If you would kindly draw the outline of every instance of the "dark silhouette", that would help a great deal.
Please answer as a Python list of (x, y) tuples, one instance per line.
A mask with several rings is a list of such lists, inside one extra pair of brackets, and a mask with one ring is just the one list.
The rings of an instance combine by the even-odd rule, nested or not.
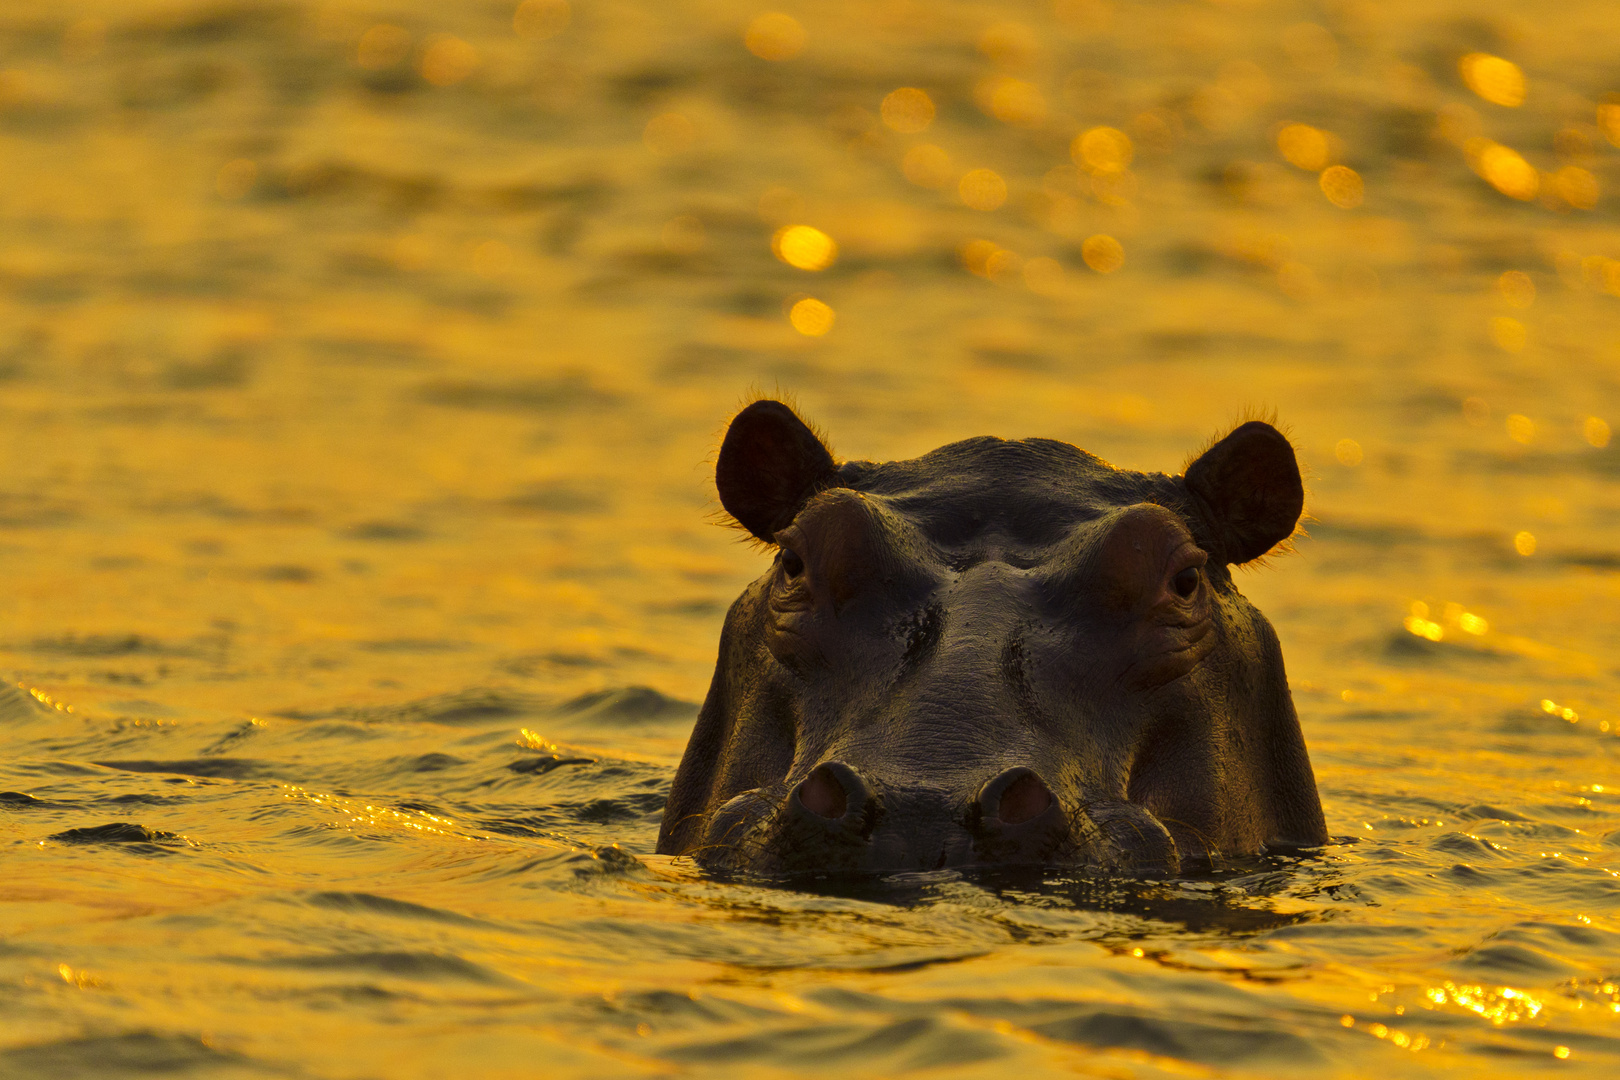
[(1198, 456), (1180, 477), (1120, 470), (1066, 443), (979, 438), (951, 444), (913, 461), (837, 463), (816, 434), (781, 402), (761, 399), (733, 419), (718, 457), (717, 484), (723, 505), (740, 526), (777, 549), (773, 566), (732, 605), (723, 630), (715, 676), (668, 799), (658, 851), (692, 856), (717, 869), (764, 873), (932, 869), (967, 865), (1080, 864), (1123, 870), (1187, 870), (1276, 847), (1326, 843), (1324, 819), (1273, 628), (1234, 587), (1228, 566), (1258, 559), (1291, 536), (1303, 508), (1303, 490), (1293, 448), (1269, 423), (1246, 422)]

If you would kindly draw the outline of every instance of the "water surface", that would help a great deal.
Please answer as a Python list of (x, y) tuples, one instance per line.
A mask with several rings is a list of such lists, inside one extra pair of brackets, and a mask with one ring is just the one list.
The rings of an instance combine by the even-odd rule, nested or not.
[[(385, 1077), (699, 1075), (1415, 1076), (1531, 1072), (1611, 1076), (1620, 1065), (1620, 542), (1620, 104), (1611, 4), (1289, 2), (827, 3), (786, 8), (791, 23), (729, 0), (564, 5), (12, 0), (0, 15), (0, 717), (0, 1075)], [(720, 881), (652, 852), (666, 789), (708, 680), (723, 609), (766, 559), (714, 523), (710, 462), (721, 425), (749, 389), (790, 391), (846, 458), (905, 458), (970, 435), (1061, 437), (1129, 467), (1175, 471), (1210, 436), (1251, 411), (1276, 410), (1310, 469), (1309, 536), (1239, 583), (1277, 625), (1335, 843), (1189, 880), (1117, 881), (1063, 873), (783, 886)]]

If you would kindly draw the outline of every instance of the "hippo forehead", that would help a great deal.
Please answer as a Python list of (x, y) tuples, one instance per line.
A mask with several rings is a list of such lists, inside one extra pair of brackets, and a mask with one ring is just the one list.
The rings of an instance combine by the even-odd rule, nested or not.
[(939, 549), (960, 557), (1001, 558), (1023, 563), (1039, 561), (1044, 550), (1065, 540), (1079, 527), (1123, 506), (1149, 501), (1179, 509), (1185, 497), (1170, 476), (1121, 470), (1073, 445), (1045, 439), (1008, 440), (986, 437), (951, 443), (917, 459), (885, 463), (847, 462), (839, 469), (840, 486), (881, 498), (886, 507), (904, 516)]

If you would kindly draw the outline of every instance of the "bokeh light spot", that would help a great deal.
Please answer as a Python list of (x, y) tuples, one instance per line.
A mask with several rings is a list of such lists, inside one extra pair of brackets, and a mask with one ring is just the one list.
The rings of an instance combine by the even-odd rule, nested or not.
[(1023, 257), (1008, 249), (998, 249), (985, 262), (985, 276), (991, 280), (1005, 284), (1018, 274), (1024, 263)]
[(827, 303), (813, 297), (805, 297), (792, 305), (789, 312), (789, 320), (795, 330), (804, 335), (814, 337), (822, 336), (830, 331), (836, 319), (836, 313)]
[(1540, 179), (1536, 170), (1520, 154), (1508, 147), (1483, 138), (1469, 140), (1467, 149), (1475, 171), (1502, 194), (1523, 201), (1534, 200), (1540, 188)]
[(1511, 61), (1493, 55), (1481, 53), (1469, 53), (1459, 60), (1459, 71), (1465, 83), (1476, 95), (1489, 102), (1506, 107), (1517, 107), (1523, 103), (1526, 93), (1526, 82), (1521, 69)]
[(883, 121), (891, 129), (902, 134), (916, 134), (928, 129), (935, 116), (935, 106), (928, 94), (921, 89), (910, 87), (902, 87), (891, 92), (883, 99), (880, 110)]
[(998, 245), (992, 241), (980, 238), (968, 241), (959, 250), (959, 257), (963, 265), (969, 272), (982, 277), (988, 277), (988, 265), (991, 258), (1000, 250)]
[(567, 0), (524, 0), (515, 10), (513, 21), (514, 32), (520, 37), (530, 40), (543, 40), (561, 33), (568, 25), (571, 19), (571, 9)]
[(1554, 149), (1561, 157), (1571, 159), (1587, 159), (1593, 154), (1595, 147), (1595, 140), (1580, 126), (1568, 124), (1555, 133), (1553, 140)]
[(952, 177), (950, 156), (940, 147), (930, 144), (920, 144), (908, 150), (902, 161), (902, 170), (908, 181), (918, 186), (931, 189), (941, 189), (948, 185)]
[(479, 56), (476, 49), (466, 41), (450, 35), (438, 35), (430, 40), (421, 58), (420, 71), (426, 81), (437, 87), (446, 87), (462, 82), (476, 70), (479, 64)]
[(252, 159), (240, 158), (226, 162), (219, 170), (216, 176), (216, 190), (222, 198), (234, 200), (243, 198), (251, 191), (257, 179), (259, 171), (257, 164)]
[(996, 210), (1005, 203), (1007, 196), (1007, 185), (999, 174), (987, 168), (970, 170), (959, 180), (958, 191), (961, 201), (970, 208), (986, 212)]
[(998, 76), (983, 81), (978, 85), (976, 96), (982, 110), (1001, 122), (1018, 127), (1038, 127), (1047, 117), (1047, 105), (1044, 95), (1037, 86), (1024, 80), (1005, 76)]
[(798, 269), (809, 271), (821, 271), (834, 264), (839, 250), (836, 243), (829, 235), (809, 225), (791, 225), (778, 230), (772, 238), (772, 252), (782, 261)]
[(1529, 308), (1535, 302), (1537, 290), (1534, 282), (1529, 275), (1521, 271), (1510, 270), (1501, 274), (1497, 281), (1497, 290), (1506, 302), (1513, 307), (1521, 309)]
[(1139, 114), (1132, 121), (1130, 126), (1136, 142), (1148, 151), (1161, 154), (1170, 152), (1175, 146), (1180, 122), (1171, 114), (1152, 111)]
[(358, 43), (356, 56), (358, 65), (364, 70), (379, 71), (393, 66), (404, 60), (410, 51), (411, 35), (405, 28), (390, 24), (376, 24), (365, 31)]
[(1536, 433), (1536, 425), (1530, 418), (1522, 414), (1510, 414), (1506, 419), (1506, 430), (1509, 438), (1518, 443), (1526, 445), (1533, 441)]
[(1024, 265), (1024, 260), (1017, 253), (986, 239), (976, 239), (964, 244), (958, 252), (964, 267), (977, 276), (1004, 284), (1015, 278)]
[(1586, 442), (1592, 446), (1598, 448), (1606, 447), (1610, 442), (1611, 432), (1610, 426), (1604, 419), (1594, 416), (1589, 416), (1584, 419), (1582, 426), (1582, 435)]
[(1572, 165), (1561, 168), (1552, 178), (1553, 188), (1561, 199), (1572, 207), (1583, 210), (1594, 209), (1598, 202), (1600, 190), (1598, 181), (1594, 174), (1586, 169)]
[(1491, 414), (1490, 406), (1486, 401), (1478, 397), (1467, 397), (1462, 403), (1462, 412), (1466, 421), (1473, 426), (1481, 426), (1488, 422)]
[(1489, 325), (1489, 333), (1494, 343), (1505, 352), (1514, 353), (1522, 352), (1527, 342), (1528, 330), (1524, 323), (1511, 317), (1499, 316), (1491, 319)]
[(1076, 165), (1096, 173), (1120, 172), (1128, 167), (1134, 158), (1134, 148), (1129, 136), (1115, 128), (1103, 126), (1090, 129), (1078, 136), (1071, 145), (1071, 156)]
[(692, 147), (696, 139), (696, 129), (690, 120), (678, 113), (666, 113), (653, 117), (644, 128), (643, 141), (649, 150), (662, 156), (671, 156), (683, 153)]
[(805, 45), (807, 37), (805, 30), (797, 20), (787, 14), (778, 12), (768, 12), (757, 16), (748, 26), (744, 35), (744, 42), (747, 49), (756, 56), (769, 61), (785, 61), (799, 54)]
[(1534, 554), (1537, 548), (1537, 538), (1532, 534), (1526, 531), (1520, 531), (1513, 536), (1513, 545), (1518, 554), (1528, 557)]
[(1341, 465), (1352, 468), (1358, 466), (1363, 460), (1363, 450), (1360, 444), (1355, 440), (1346, 438), (1338, 441), (1335, 445), (1335, 456)]
[(1430, 609), (1428, 604), (1422, 601), (1414, 601), (1410, 606), (1410, 615), (1403, 619), (1403, 625), (1411, 634), (1437, 642), (1444, 638), (1444, 629), (1441, 623), (1430, 619)]
[(1336, 165), (1323, 170), (1319, 178), (1319, 185), (1323, 193), (1332, 204), (1343, 209), (1350, 209), (1360, 206), (1364, 198), (1364, 186), (1361, 176), (1354, 170), (1342, 165)]
[(1281, 129), (1277, 136), (1277, 147), (1284, 159), (1298, 168), (1312, 172), (1319, 172), (1331, 165), (1331, 151), (1329, 141), (1325, 133), (1314, 127), (1304, 124), (1290, 124)]
[(1110, 274), (1124, 266), (1125, 256), (1124, 249), (1120, 242), (1112, 236), (1104, 234), (1096, 234), (1083, 241), (1081, 252), (1083, 260), (1089, 268), (1101, 274)]

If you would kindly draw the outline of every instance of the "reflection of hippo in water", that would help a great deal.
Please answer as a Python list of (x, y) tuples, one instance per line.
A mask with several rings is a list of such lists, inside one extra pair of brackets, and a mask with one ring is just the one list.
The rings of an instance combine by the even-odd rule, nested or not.
[(983, 438), (954, 443), (910, 462), (839, 464), (789, 407), (767, 399), (744, 408), (728, 429), (718, 460), (717, 483), (724, 508), (749, 532), (779, 549), (770, 571), (749, 586), (727, 614), (714, 679), (669, 796), (658, 849), (726, 869), (765, 872), (934, 869), (948, 866), (1045, 863), (1177, 869), (1274, 845), (1313, 845), (1328, 837), (1274, 630), (1234, 587), (1227, 567), (1259, 558), (1293, 533), (1304, 495), (1293, 451), (1283, 436), (1264, 422), (1245, 423), (1195, 459), (1182, 477), (1122, 471), (1066, 443)]

